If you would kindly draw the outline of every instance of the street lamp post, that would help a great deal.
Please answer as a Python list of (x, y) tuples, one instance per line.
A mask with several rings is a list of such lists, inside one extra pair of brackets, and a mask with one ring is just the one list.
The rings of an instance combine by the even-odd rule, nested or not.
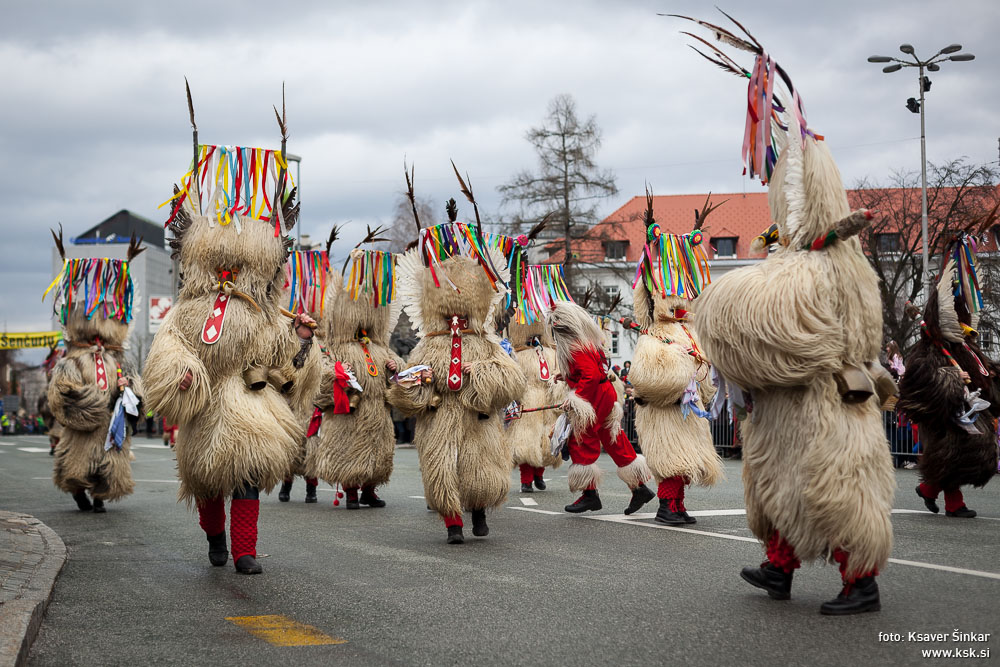
[(931, 81), (925, 76), (925, 71), (935, 72), (940, 69), (939, 63), (949, 60), (958, 62), (974, 60), (975, 55), (967, 53), (955, 53), (962, 49), (961, 44), (952, 44), (943, 48), (929, 59), (922, 60), (915, 55), (914, 48), (908, 44), (902, 44), (899, 48), (901, 52), (910, 56), (914, 60), (903, 60), (893, 57), (873, 55), (868, 58), (868, 62), (877, 63), (894, 63), (883, 67), (883, 73), (893, 73), (905, 67), (918, 67), (918, 83), (919, 101), (909, 97), (906, 107), (912, 112), (920, 114), (921, 163), (922, 215), (921, 223), (922, 245), (922, 281), (924, 298), (930, 293), (930, 280), (928, 252), (927, 172), (925, 125), (925, 94), (930, 88)]

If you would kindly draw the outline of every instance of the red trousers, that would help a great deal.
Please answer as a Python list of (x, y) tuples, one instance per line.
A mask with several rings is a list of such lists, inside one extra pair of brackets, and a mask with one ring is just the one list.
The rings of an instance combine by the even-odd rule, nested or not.
[[(766, 544), (766, 552), (767, 560), (775, 567), (789, 573), (800, 567), (801, 563), (795, 553), (793, 548), (776, 530)], [(865, 577), (878, 575), (877, 569), (848, 578), (846, 572), (849, 553), (840, 549), (835, 549), (833, 555), (834, 560), (838, 563), (841, 576), (846, 586), (852, 584), (858, 579)]]
[(684, 504), (684, 497), (686, 478), (682, 476), (676, 476), (663, 479), (659, 484), (657, 490), (657, 498), (669, 500), (670, 510), (676, 512), (686, 511)]
[[(230, 531), (231, 551), (234, 562), (244, 555), (256, 556), (257, 528), (259, 512), (259, 500), (233, 498), (230, 504)], [(200, 525), (207, 535), (214, 536), (224, 532), (226, 519), (224, 499), (220, 496), (209, 500), (199, 500), (197, 504)]]
[[(965, 506), (963, 495), (959, 488), (949, 490), (944, 490), (945, 508), (946, 512), (953, 512), (958, 510)], [(924, 497), (936, 499), (942, 490), (942, 487), (925, 482), (921, 482), (920, 486), (920, 490)]]
[(572, 462), (581, 465), (589, 465), (596, 462), (602, 449), (608, 454), (619, 468), (626, 466), (636, 460), (636, 452), (623, 430), (618, 432), (617, 438), (612, 439), (611, 432), (601, 423), (593, 426), (584, 433), (580, 439), (572, 436), (569, 442), (569, 451)]
[(522, 484), (531, 484), (535, 477), (539, 477), (543, 476), (545, 468), (543, 467), (534, 467), (525, 463), (519, 464), (520, 478)]

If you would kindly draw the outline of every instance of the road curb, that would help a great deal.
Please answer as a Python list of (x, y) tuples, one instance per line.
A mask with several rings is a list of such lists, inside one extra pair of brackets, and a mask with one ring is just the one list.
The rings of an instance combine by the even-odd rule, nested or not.
[(67, 558), (65, 544), (53, 530), (31, 515), (13, 512), (0, 511), (0, 667), (19, 667), (26, 664), (30, 648), (38, 633), (57, 578)]

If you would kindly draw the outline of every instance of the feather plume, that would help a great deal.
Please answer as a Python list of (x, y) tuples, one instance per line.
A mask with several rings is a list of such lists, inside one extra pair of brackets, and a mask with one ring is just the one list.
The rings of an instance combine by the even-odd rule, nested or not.
[(333, 226), (325, 246), (327, 255), (329, 258), (330, 251), (332, 246), (334, 242), (338, 239), (340, 230), (340, 226), (335, 224)]
[(763, 51), (760, 47), (741, 38), (726, 29), (711, 23), (690, 17), (676, 14), (659, 14), (660, 16), (675, 17), (694, 22), (708, 29), (713, 32), (717, 40), (732, 47), (759, 55)]
[(716, 7), (716, 9), (732, 22), (735, 25), (750, 39), (760, 52), (762, 52), (763, 48), (759, 41), (739, 22), (737, 20), (720, 8)]
[(451, 160), (451, 163), (456, 176), (460, 184), (460, 190), (473, 205), (477, 223), (481, 226), (480, 216), (477, 203), (471, 189), (462, 178), (453, 160)]
[(530, 242), (536, 239), (546, 226), (549, 220), (553, 216), (553, 212), (549, 212), (537, 223), (530, 230), (527, 235), (528, 242)]
[(413, 184), (414, 178), (415, 167), (411, 166), (409, 171), (407, 171), (407, 165), (404, 157), (404, 175), (407, 186), (407, 196), (411, 205), (411, 209), (416, 226), (418, 240), (420, 235), (421, 226), (418, 215)]
[(144, 252), (146, 248), (142, 246), (143, 237), (140, 237), (137, 242), (134, 232), (130, 239), (129, 245), (127, 250), (126, 261), (131, 262), (135, 257)]
[(735, 68), (720, 59), (718, 60), (711, 57), (702, 52), (693, 46), (687, 45), (693, 50), (705, 59), (719, 67), (725, 71), (733, 74), (742, 78), (749, 76), (749, 72), (741, 67)]
[[(380, 234), (387, 230), (382, 225), (378, 225), (374, 230), (368, 225), (366, 223), (367, 232), (366, 236), (361, 241), (355, 245), (355, 250), (365, 244), (389, 241), (390, 239), (386, 237), (379, 237)], [(346, 271), (347, 265), (351, 258), (350, 253), (343, 263), (341, 274), (343, 275)]]
[(646, 201), (647, 205), (644, 217), (644, 221), (647, 231), (655, 222), (653, 210), (653, 194), (647, 182), (646, 187)]
[(457, 221), (458, 212), (456, 199), (450, 198), (446, 203), (446, 212), (449, 222), (453, 222)]
[(714, 205), (710, 204), (711, 191), (709, 192), (706, 198), (706, 200), (700, 212), (696, 210), (695, 213), (695, 223), (692, 231), (696, 231), (704, 228), (704, 222), (708, 215), (721, 206), (726, 203), (729, 199), (724, 200)]
[[(179, 258), (182, 248), (184, 235), (193, 222), (193, 217), (191, 212), (186, 206), (181, 206), (167, 228), (173, 233), (173, 238), (169, 239), (168, 242), (172, 250), (171, 258), (175, 259)], [(176, 197), (180, 192), (178, 187), (174, 184), (173, 193)]]
[[(294, 226), (298, 219), (300, 211), (300, 202), (296, 201), (297, 188), (293, 187), (289, 196), (282, 206), (282, 214), (286, 227), (286, 231), (290, 231)], [(281, 189), (283, 195), (284, 185)]]
[(190, 122), (193, 130), (197, 132), (197, 126), (195, 120), (192, 95), (188, 80), (185, 75), (185, 84), (187, 101), (188, 105)]
[(59, 231), (58, 236), (55, 231), (50, 229), (52, 235), (57, 249), (62, 259), (65, 259), (65, 251), (63, 241), (63, 229), (61, 223), (59, 223)]
[(694, 47), (689, 45), (693, 49), (707, 59), (730, 71), (733, 71), (740, 76), (749, 76), (750, 72), (741, 66), (724, 52), (707, 40), (693, 33), (685, 31), (680, 32), (700, 42), (709, 48), (721, 61), (717, 61), (703, 53)]
[(280, 131), (283, 144), (287, 141), (288, 136), (287, 129), (287, 118), (285, 98), (285, 84), (283, 81), (282, 86), (282, 109), (280, 115), (275, 105), (273, 108)]

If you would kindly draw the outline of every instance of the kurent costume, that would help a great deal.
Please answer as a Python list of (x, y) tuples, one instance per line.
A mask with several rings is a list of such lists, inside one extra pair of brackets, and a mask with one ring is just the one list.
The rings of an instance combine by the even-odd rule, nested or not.
[[(326, 300), (326, 284), (329, 271), (329, 243), (326, 250), (293, 251), (284, 267), (286, 272), (284, 295), (288, 311), (295, 314), (304, 313), (313, 318), (317, 325), (314, 335), (314, 343), (318, 344), (322, 355), (326, 351), (321, 333)], [(306, 438), (309, 427), (313, 420), (315, 408), (310, 402), (303, 401), (292, 407), (296, 412), (296, 419), (304, 426), (303, 437), (298, 455), (292, 467), (291, 474), (284, 479), (279, 490), (278, 497), (279, 502), (289, 502), (295, 476), (305, 476), (306, 488), (305, 503), (317, 503), (318, 478), (306, 473), (307, 444)]]
[(230, 146), (197, 145), (193, 170), (183, 178), (184, 189), (176, 192), (168, 225), (174, 236), (170, 243), (179, 259), (183, 281), (179, 296), (154, 339), (144, 371), (150, 405), (170, 422), (180, 424), (176, 450), (180, 498), (197, 504), (200, 523), (208, 538), (210, 562), (221, 566), (227, 562), (224, 499), (231, 496), (230, 536), (233, 560), (238, 573), (261, 573), (256, 554), (259, 490), (268, 491), (288, 475), (300, 450), (303, 429), (290, 406), (310, 402), (319, 384), (319, 353), (305, 324), (312, 320), (299, 315), (292, 322), (281, 314), (283, 268), (292, 242), (288, 234), (298, 215), (283, 156), (285, 128), (282, 122), (282, 151)]
[[(519, 468), (522, 493), (545, 489), (544, 473), (545, 467), (558, 468), (563, 461), (558, 454), (552, 455), (549, 438), (558, 416), (556, 411), (536, 409), (562, 403), (566, 389), (554, 381), (558, 372), (554, 343), (544, 321), (544, 313), (558, 301), (572, 301), (563, 274), (562, 265), (532, 265), (524, 267), (519, 285), (513, 286), (519, 296), (516, 311), (508, 325), (508, 334), (517, 361), (526, 378), (525, 392), (519, 399), (517, 418), (509, 420), (505, 435), (512, 448), (514, 465)], [(524, 409), (537, 411), (524, 413)]]
[[(344, 488), (347, 509), (359, 509), (362, 504), (372, 507), (384, 507), (386, 502), (378, 497), (375, 488), (388, 482), (393, 469), (395, 433), (387, 400), (390, 379), (403, 365), (402, 360), (389, 349), (389, 339), (398, 319), (399, 305), (395, 297), (395, 277), (396, 255), (386, 252), (354, 248), (350, 255), (351, 267), (348, 276), (334, 275), (328, 285), (325, 300), (331, 315), (322, 321), (322, 334), (329, 358), (319, 394), (315, 428), (311, 426), (306, 467), (308, 474)], [(360, 393), (350, 388), (351, 381), (361, 387)]]
[(610, 377), (610, 365), (603, 349), (604, 335), (592, 316), (578, 304), (563, 301), (555, 303), (545, 318), (555, 341), (557, 362), (563, 378), (569, 387), (565, 404), (572, 431), (568, 445), (571, 461), (568, 472), (569, 489), (583, 493), (575, 502), (565, 507), (565, 511), (575, 513), (600, 510), (602, 506), (597, 489), (602, 474), (596, 462), (603, 448), (618, 467), (618, 476), (632, 490), (632, 498), (624, 513), (632, 514), (656, 496), (645, 484), (652, 476), (644, 456), (637, 454), (621, 427), (623, 408)]
[[(471, 510), (474, 536), (488, 535), (485, 511), (506, 501), (510, 481), (511, 451), (502, 434), (502, 411), (523, 393), (526, 379), (514, 360), (504, 351), (494, 329), (494, 311), (502, 306), (509, 278), (503, 255), (487, 244), (478, 226), (455, 222), (454, 201), (449, 203), (449, 223), (421, 230), (418, 245), (399, 259), (399, 296), (412, 323), (417, 329), (420, 340), (409, 356), (410, 367), (390, 390), (390, 401), (404, 414), (416, 416), (414, 443), (419, 455), (427, 505), (441, 515), (448, 529), (448, 543), (463, 543), (461, 510)], [(428, 382), (405, 379), (421, 367), (428, 367), (434, 376)]]
[(938, 513), (937, 498), (943, 490), (946, 516), (972, 519), (977, 513), (966, 506), (960, 489), (961, 485), (985, 486), (997, 471), (997, 437), (996, 420), (1000, 413), (1000, 392), (996, 380), (1000, 367), (986, 356), (976, 343), (978, 323), (982, 302), (976, 269), (974, 238), (962, 232), (944, 255), (947, 261), (936, 289), (929, 296), (921, 326), (921, 337), (906, 359), (906, 371), (900, 384), (899, 408), (918, 426), (923, 450), (919, 463), (922, 480), (916, 491), (930, 511)]
[(47, 391), (49, 408), (61, 427), (55, 443), (53, 481), (58, 488), (71, 494), (81, 511), (106, 512), (104, 501), (115, 501), (134, 491), (130, 456), (131, 436), (135, 429), (142, 389), (138, 378), (127, 365), (123, 347), (129, 335), (134, 291), (128, 264), (144, 249), (132, 238), (125, 259), (66, 259), (61, 230), (58, 236), (53, 232), (64, 268), (45, 292), (55, 289), (54, 304), (63, 327), (66, 354), (54, 364)]
[[(741, 45), (757, 54), (748, 95), (750, 106), (744, 152), (751, 174), (769, 184), (768, 201), (782, 244), (762, 263), (732, 271), (714, 281), (696, 301), (696, 316), (703, 350), (726, 382), (749, 394), (746, 407), (751, 416), (742, 423), (744, 491), (749, 528), (766, 546), (767, 559), (760, 568), (744, 568), (742, 578), (777, 599), (789, 598), (794, 569), (804, 560), (824, 558), (839, 562), (844, 587), (837, 598), (820, 606), (823, 614), (850, 614), (880, 609), (876, 574), (887, 561), (893, 541), (890, 514), (895, 482), (875, 388), (883, 389), (878, 358), (882, 326), (877, 279), (855, 237), (870, 221), (866, 211), (850, 212), (840, 175), (824, 140), (807, 127), (800, 99), (787, 74), (748, 33), (748, 41), (712, 25), (727, 43)], [(722, 66), (744, 76), (727, 56), (719, 55)], [(775, 82), (783, 82), (787, 90), (778, 91)]]
[[(38, 414), (43, 418), (46, 425), (50, 446), (49, 456), (54, 456), (56, 446), (62, 436), (63, 428), (55, 418), (50, 407), (46, 390), (39, 398), (38, 403)], [(42, 364), (47, 382), (46, 389), (51, 381), (54, 368), (59, 359), (63, 356), (65, 349), (53, 346)]]
[(636, 404), (635, 424), (641, 447), (658, 485), (659, 508), (655, 520), (669, 525), (696, 524), (696, 519), (688, 514), (684, 502), (684, 491), (687, 484), (711, 486), (722, 476), (721, 461), (714, 447), (705, 409), (715, 392), (711, 379), (710, 366), (699, 345), (687, 312), (688, 306), (710, 282), (708, 263), (701, 246), (702, 234), (700, 229), (709, 208), (697, 220), (698, 227), (690, 235), (663, 234), (653, 218), (652, 195), (647, 194), (647, 241), (637, 272), (633, 293), (634, 315), (641, 334), (635, 349), (630, 377)]

